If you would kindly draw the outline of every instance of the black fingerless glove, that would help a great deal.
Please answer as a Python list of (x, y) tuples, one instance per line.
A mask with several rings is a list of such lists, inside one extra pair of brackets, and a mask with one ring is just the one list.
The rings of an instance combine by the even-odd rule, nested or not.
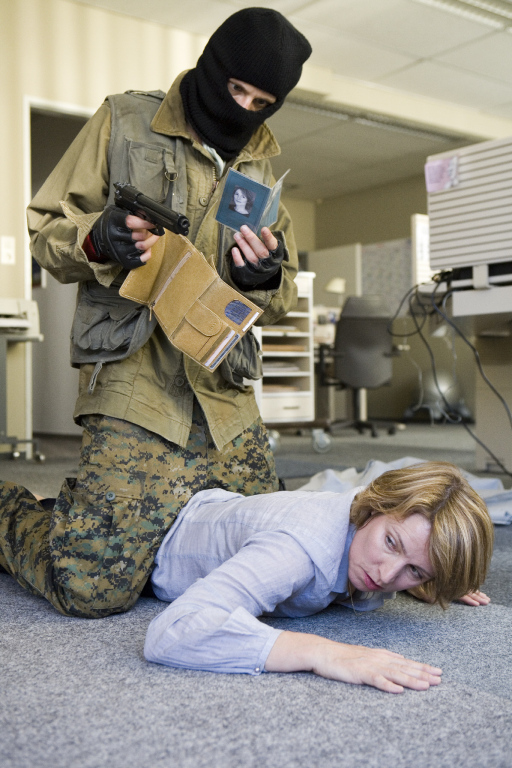
[(130, 270), (144, 265), (140, 258), (142, 251), (136, 247), (135, 242), (132, 238), (132, 230), (126, 226), (126, 219), (127, 213), (116, 206), (111, 205), (106, 207), (102, 214), (91, 230), (90, 235), (93, 245), (98, 255), (103, 255), (119, 263), (126, 269)]
[(236, 266), (234, 262), (231, 263), (231, 276), (236, 285), (243, 290), (251, 290), (256, 288), (269, 289), (278, 288), (280, 283), (280, 272), (281, 266), (284, 256), (284, 245), (278, 240), (278, 245), (275, 250), (271, 251), (268, 257), (259, 261), (257, 265), (247, 261), (244, 256), (244, 265), (240, 267)]

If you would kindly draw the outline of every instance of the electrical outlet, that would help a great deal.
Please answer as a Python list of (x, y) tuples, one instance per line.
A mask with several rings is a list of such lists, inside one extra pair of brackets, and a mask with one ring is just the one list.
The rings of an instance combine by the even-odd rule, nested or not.
[(0, 264), (9, 265), (15, 265), (15, 237), (11, 236), (0, 236)]

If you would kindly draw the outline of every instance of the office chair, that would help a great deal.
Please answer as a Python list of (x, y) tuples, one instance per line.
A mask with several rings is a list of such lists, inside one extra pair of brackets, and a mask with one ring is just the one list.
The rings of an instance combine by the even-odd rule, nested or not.
[[(367, 428), (373, 437), (378, 437), (376, 425), (368, 420), (366, 406), (366, 390), (380, 387), (391, 382), (392, 374), (392, 364), (393, 348), (392, 337), (388, 331), (388, 326), (391, 320), (391, 314), (384, 298), (378, 295), (368, 295), (360, 297), (349, 296), (346, 300), (337, 324), (334, 346), (320, 345), (320, 385), (352, 389), (353, 395), (354, 421), (348, 424), (362, 434)], [(326, 374), (326, 356), (332, 359), (333, 376), (329, 378)], [(396, 433), (396, 425), (391, 425), (387, 428), (390, 435)]]

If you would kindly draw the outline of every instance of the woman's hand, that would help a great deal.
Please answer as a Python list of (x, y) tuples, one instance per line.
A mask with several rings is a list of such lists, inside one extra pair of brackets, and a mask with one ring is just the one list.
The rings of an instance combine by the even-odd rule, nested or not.
[(457, 601), (463, 604), (474, 606), (486, 605), (490, 603), (491, 599), (484, 593), (480, 591), (476, 591), (467, 594), (461, 598)]
[(405, 687), (417, 690), (426, 690), (432, 685), (438, 685), (441, 681), (441, 669), (407, 659), (401, 655), (384, 649), (375, 649), (336, 642), (314, 635), (285, 631), (279, 636), (268, 657), (265, 666), (266, 670), (278, 672), (309, 671), (326, 678), (354, 684), (366, 684), (391, 693), (402, 693)]

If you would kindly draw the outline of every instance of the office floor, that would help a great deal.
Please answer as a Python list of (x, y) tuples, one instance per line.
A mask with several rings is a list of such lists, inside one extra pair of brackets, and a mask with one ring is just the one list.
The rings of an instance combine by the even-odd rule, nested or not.
[[(43, 600), (24, 591), (6, 574), (0, 574), (1, 637), (0, 760), (2, 768), (209, 768), (389, 768), (510, 768), (512, 749), (512, 526), (497, 526), (495, 551), (486, 587), (493, 602), (482, 609), (453, 604), (446, 612), (402, 594), (378, 611), (356, 615), (336, 605), (313, 617), (297, 620), (265, 620), (278, 628), (315, 633), (344, 642), (388, 648), (443, 668), (443, 683), (437, 688), (395, 696), (367, 687), (334, 682), (308, 674), (222, 675), (198, 671), (173, 669), (145, 662), (142, 652), (146, 627), (166, 605), (153, 598), (141, 598), (131, 612), (96, 621), (63, 617)], [(411, 425), (395, 436), (364, 437), (346, 431), (334, 437), (331, 452), (317, 455), (311, 448), (311, 435), (281, 435), (275, 461), (290, 491), (321, 468), (363, 467), (372, 457), (387, 461), (406, 455), (422, 458), (446, 458), (473, 470), (474, 450), (470, 440), (458, 427)], [(14, 480), (48, 495), (56, 495), (63, 476), (75, 473), (80, 441), (63, 438), (43, 439), (46, 463), (0, 461), (0, 478)]]
[[(397, 431), (395, 435), (388, 435), (384, 428), (379, 428), (379, 436), (375, 439), (368, 434), (360, 435), (351, 428), (335, 429), (329, 451), (324, 453), (315, 453), (310, 429), (305, 429), (301, 435), (281, 428), (275, 455), (278, 473), (285, 481), (288, 490), (294, 490), (307, 481), (311, 475), (328, 468), (341, 469), (353, 466), (361, 470), (370, 459), (377, 459), (388, 462), (408, 455), (422, 459), (451, 461), (464, 469), (475, 471), (475, 444), (462, 425), (431, 424), (408, 424), (406, 429)], [(80, 449), (80, 437), (41, 436), (41, 450), (47, 458), (44, 463), (22, 460), (13, 461), (6, 458), (0, 458), (0, 479), (21, 483), (32, 491), (45, 496), (56, 496), (64, 478), (76, 474)], [(512, 479), (504, 475), (499, 475), (506, 487), (512, 486)]]

